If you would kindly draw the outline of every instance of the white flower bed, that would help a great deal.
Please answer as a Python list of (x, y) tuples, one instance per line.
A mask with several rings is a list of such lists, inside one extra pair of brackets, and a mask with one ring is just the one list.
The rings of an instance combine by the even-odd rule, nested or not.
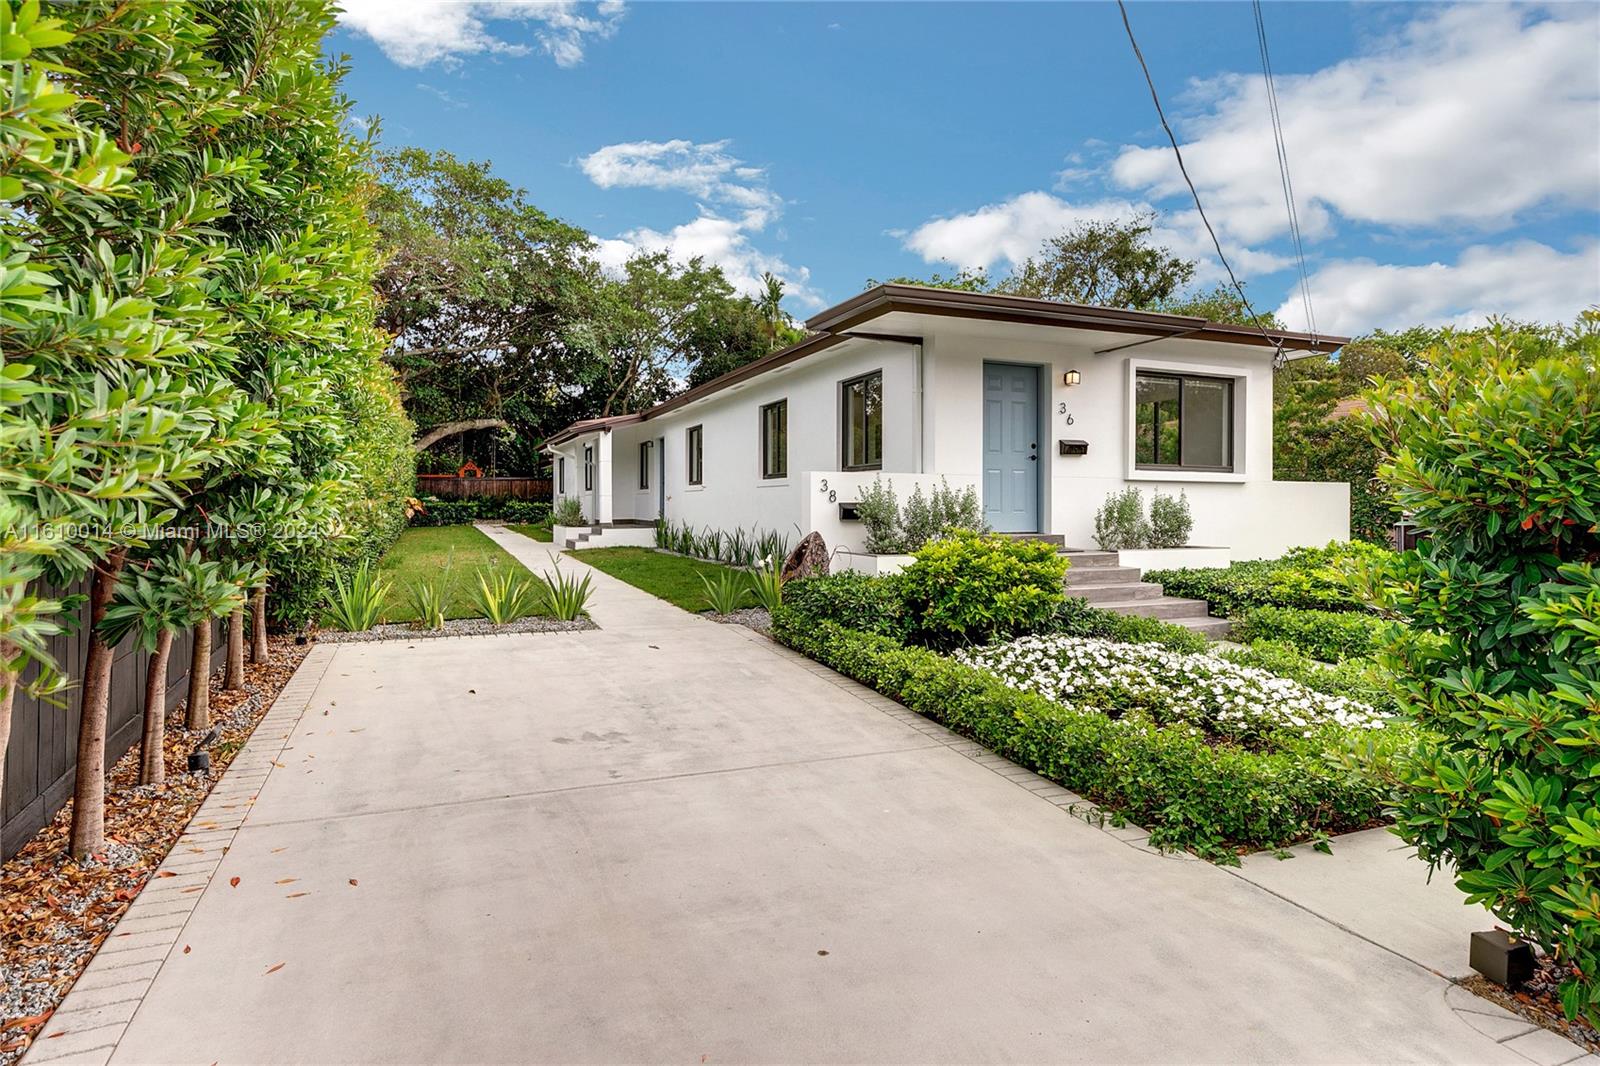
[(1142, 711), (1161, 723), (1184, 722), (1208, 733), (1235, 739), (1285, 731), (1308, 735), (1325, 724), (1364, 729), (1382, 728), (1385, 720), (1365, 703), (1314, 691), (1299, 683), (1257, 668), (1242, 666), (1208, 654), (1178, 653), (1153, 644), (1119, 643), (1098, 639), (1063, 636), (1037, 636), (956, 653), (957, 660), (992, 672), (1012, 687), (1035, 693), (1069, 707), (1117, 716)]

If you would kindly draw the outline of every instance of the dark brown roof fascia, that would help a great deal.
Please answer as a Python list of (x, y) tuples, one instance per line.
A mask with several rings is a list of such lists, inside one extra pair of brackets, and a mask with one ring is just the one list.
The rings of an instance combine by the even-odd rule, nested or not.
[(829, 333), (815, 333), (795, 344), (753, 361), (655, 406), (642, 414), (644, 419), (654, 418), (713, 394), (723, 389), (813, 354), (823, 351), (852, 338)]
[(607, 431), (616, 426), (631, 424), (643, 420), (644, 414), (628, 414), (582, 420), (571, 424), (545, 440), (545, 447), (551, 447), (593, 431)]
[(1116, 333), (1171, 335), (1181, 332), (1194, 339), (1272, 347), (1275, 340), (1286, 347), (1328, 353), (1347, 343), (1349, 338), (1270, 330), (1266, 336), (1253, 327), (1211, 322), (1200, 317), (1087, 306), (1031, 298), (903, 285), (882, 285), (822, 312), (806, 322), (809, 329), (840, 332), (892, 311), (1053, 326), (1072, 326)]

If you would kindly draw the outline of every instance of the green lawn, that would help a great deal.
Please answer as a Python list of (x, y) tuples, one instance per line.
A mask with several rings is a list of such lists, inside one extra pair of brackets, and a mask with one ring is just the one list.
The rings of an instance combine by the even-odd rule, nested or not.
[(700, 575), (713, 575), (731, 568), (719, 564), (701, 561), (640, 547), (617, 547), (585, 550), (573, 556), (580, 561), (688, 611), (700, 612), (708, 609)]
[(445, 616), (449, 618), (480, 617), (481, 613), (472, 604), (471, 591), (476, 588), (478, 573), (493, 567), (513, 567), (526, 572), (526, 568), (472, 525), (408, 528), (380, 562), (380, 573), (392, 584), (384, 614), (385, 621), (397, 622), (414, 621), (417, 615), (407, 606), (407, 588), (420, 581), (444, 577), (447, 571), (451, 590)]
[(546, 542), (552, 542), (553, 538), (552, 523), (547, 519), (544, 523), (532, 524), (508, 524), (507, 528), (537, 541)]

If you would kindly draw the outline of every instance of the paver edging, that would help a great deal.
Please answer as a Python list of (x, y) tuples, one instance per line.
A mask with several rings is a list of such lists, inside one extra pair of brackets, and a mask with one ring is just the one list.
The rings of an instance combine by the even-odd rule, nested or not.
[[(187, 921), (215, 873), (254, 800), (309, 705), (332, 660), (335, 648), (319, 645), (308, 653), (157, 868), (96, 952), (18, 1065), (107, 1062), (164, 963), (180, 940)], [(229, 788), (247, 777), (255, 783), (246, 791)], [(116, 945), (122, 936), (136, 939), (126, 947)]]

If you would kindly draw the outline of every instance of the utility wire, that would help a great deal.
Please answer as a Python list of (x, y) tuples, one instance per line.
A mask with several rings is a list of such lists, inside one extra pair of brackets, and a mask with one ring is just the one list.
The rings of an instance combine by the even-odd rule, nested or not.
[(1267, 98), (1292, 242), (1297, 256), (1301, 297), (1308, 331), (1315, 342), (1318, 332), (1313, 306), (1302, 236), (1293, 189), (1274, 78), (1272, 71), (1261, 0), (1253, 0), (1253, 9)]
[(1124, 0), (1118, 0), (1118, 5), (1124, 27), (1149, 89), (1157, 114), (1173, 148), (1179, 169), (1193, 197), (1197, 210), (1232, 285), (1261, 335), (1274, 347), (1277, 361), (1281, 363), (1284, 357), (1281, 340), (1270, 335), (1247, 297), (1223, 251), (1215, 231), (1205, 213), (1196, 187), (1188, 172), (1174, 133), (1165, 115), (1147, 63), (1134, 34)]

